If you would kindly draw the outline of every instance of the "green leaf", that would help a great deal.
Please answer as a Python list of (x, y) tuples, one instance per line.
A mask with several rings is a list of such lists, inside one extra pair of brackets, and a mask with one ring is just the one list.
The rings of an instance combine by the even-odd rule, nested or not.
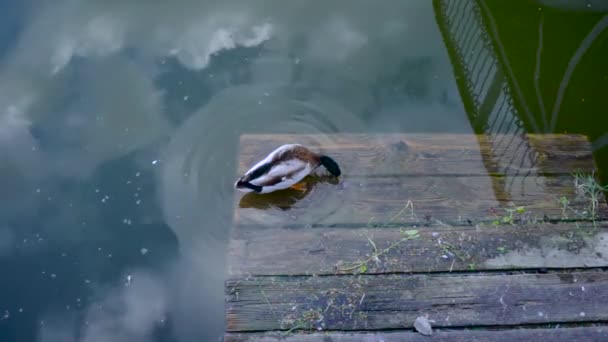
[(364, 264), (360, 266), (359, 269), (360, 273), (365, 273), (367, 270), (367, 266), (368, 265)]
[(500, 221), (499, 220), (495, 220), (494, 222), (493, 220), (493, 225), (500, 225)]
[(504, 218), (503, 216), (502, 222), (505, 223), (510, 223), (512, 221), (511, 217), (507, 216), (505, 216)]
[(520, 206), (516, 208), (516, 211), (519, 213), (523, 213), (525, 212), (525, 208), (524, 206)]
[(419, 231), (415, 229), (411, 229), (413, 230), (408, 230), (402, 231), (402, 233), (404, 236), (411, 237), (416, 237), (418, 235)]
[(497, 247), (497, 250), (502, 253), (504, 253), (506, 250), (507, 249), (503, 246), (499, 246), (501, 247)]

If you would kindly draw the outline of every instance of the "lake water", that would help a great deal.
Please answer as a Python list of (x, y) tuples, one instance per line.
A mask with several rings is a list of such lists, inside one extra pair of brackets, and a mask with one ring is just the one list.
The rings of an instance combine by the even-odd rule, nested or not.
[(204, 341), (220, 339), (223, 334), (225, 257), (231, 222), (239, 134), (250, 133), (422, 132), (427, 133), (581, 133), (589, 136), (602, 178), (608, 168), (608, 3), (604, 0), (533, 0), (513, 2), (490, 0), (327, 1), (313, 5), (305, 1), (146, 1), (59, 0), (46, 2), (6, 0), (0, 2), (0, 180), (0, 341)]

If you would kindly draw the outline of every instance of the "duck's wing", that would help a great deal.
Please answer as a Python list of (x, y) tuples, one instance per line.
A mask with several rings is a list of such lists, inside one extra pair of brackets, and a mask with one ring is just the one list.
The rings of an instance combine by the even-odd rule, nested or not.
[(246, 175), (250, 174), (254, 172), (259, 169), (264, 170), (263, 174), (269, 170), (265, 168), (271, 167), (287, 159), (293, 158), (289, 152), (297, 148), (302, 145), (296, 144), (285, 144), (276, 149), (269, 154), (263, 159), (250, 168), (245, 174)]
[[(298, 181), (306, 175), (310, 170), (310, 163), (297, 159), (291, 159), (289, 160), (285, 160), (270, 166), (270, 169), (265, 173), (255, 178), (252, 178), (249, 182), (255, 185), (264, 186), (270, 186), (275, 185), (281, 182), (294, 183)], [(253, 171), (252, 176), (256, 171), (262, 168), (260, 168)]]

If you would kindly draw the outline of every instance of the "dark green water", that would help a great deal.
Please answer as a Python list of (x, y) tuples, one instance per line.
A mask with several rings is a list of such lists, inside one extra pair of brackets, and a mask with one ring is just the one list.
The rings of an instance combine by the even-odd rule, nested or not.
[[(223, 298), (224, 262), (231, 218), (236, 150), (239, 134), (254, 132), (309, 133), (362, 132), (538, 133), (565, 132), (588, 134), (603, 178), (608, 170), (608, 17), (607, 1), (524, 0), (520, 1), (329, 1), (312, 5), (305, 1), (146, 1), (61, 0), (50, 2), (7, 0), (0, 2), (0, 221), (0, 341), (216, 341), (223, 333)], [(487, 95), (492, 84), (504, 91), (494, 99)]]

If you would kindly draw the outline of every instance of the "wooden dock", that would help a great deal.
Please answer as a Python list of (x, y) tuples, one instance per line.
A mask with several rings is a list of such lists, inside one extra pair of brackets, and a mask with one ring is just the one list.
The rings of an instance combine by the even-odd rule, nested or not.
[[(237, 193), (233, 228), (228, 257), (229, 278), (225, 283), (226, 307), (226, 341), (510, 341), (515, 340), (608, 341), (608, 211), (606, 202), (593, 177), (595, 166), (587, 138), (577, 135), (520, 135), (491, 137), (483, 135), (431, 134), (390, 134), (374, 135), (340, 134), (336, 135), (246, 135), (241, 137), (238, 175), (279, 145), (296, 141), (336, 158), (344, 172), (339, 181), (320, 175), (307, 178), (308, 191), (289, 190), (263, 195)], [(416, 320), (429, 322), (433, 329), (431, 337), (422, 334)]]

